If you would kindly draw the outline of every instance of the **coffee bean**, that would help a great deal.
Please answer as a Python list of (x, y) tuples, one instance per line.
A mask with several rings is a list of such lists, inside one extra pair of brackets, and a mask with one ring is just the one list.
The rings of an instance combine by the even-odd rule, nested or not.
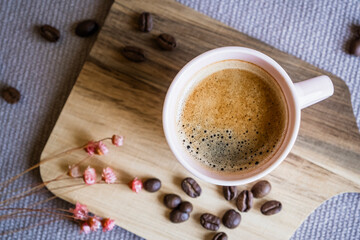
[(189, 196), (193, 198), (195, 198), (201, 195), (201, 188), (197, 182), (193, 179), (189, 177), (190, 178), (186, 178), (182, 181), (181, 186), (184, 192)]
[(150, 178), (152, 179), (147, 179), (144, 183), (144, 189), (149, 192), (154, 192), (158, 191), (161, 187), (161, 181), (159, 179), (155, 178)]
[(1, 93), (2, 98), (8, 103), (12, 104), (17, 103), (20, 99), (21, 96), (19, 91), (16, 89), (12, 87), (8, 87), (4, 89), (3, 89)]
[(237, 190), (236, 186), (223, 186), (223, 192), (225, 199), (229, 201), (235, 199), (237, 195)]
[(178, 209), (173, 209), (170, 213), (170, 221), (174, 223), (180, 223), (185, 221), (189, 219), (189, 214), (185, 212), (183, 212)]
[(86, 20), (81, 22), (76, 26), (75, 33), (80, 37), (88, 37), (93, 35), (98, 32), (99, 28), (99, 26), (97, 22), (93, 20)]
[(140, 31), (145, 32), (150, 32), (152, 30), (153, 26), (153, 19), (152, 14), (147, 12), (144, 12), (140, 15), (139, 20), (139, 27)]
[(176, 41), (174, 37), (168, 34), (164, 33), (158, 36), (157, 41), (158, 45), (164, 50), (168, 50), (169, 51), (174, 49), (177, 45)]
[(280, 212), (282, 208), (282, 206), (281, 202), (274, 200), (273, 200), (265, 202), (261, 207), (261, 210), (262, 214), (267, 215), (272, 215)]
[(145, 61), (145, 57), (143, 49), (137, 47), (131, 46), (127, 46), (123, 48), (122, 51), (123, 56), (127, 58), (129, 60), (135, 62), (141, 62)]
[(251, 189), (251, 191), (254, 197), (257, 198), (261, 198), (265, 196), (270, 193), (271, 189), (271, 185), (268, 181), (264, 180), (257, 182)]
[(360, 37), (360, 25), (352, 24), (351, 26), (351, 30), (355, 37)]
[(227, 234), (223, 232), (218, 232), (220, 233), (215, 234), (213, 238), (211, 239), (214, 240), (226, 240), (228, 239)]
[(193, 209), (193, 205), (189, 202), (185, 201), (181, 203), (178, 207), (179, 210), (183, 212), (190, 213), (191, 213)]
[(247, 190), (243, 190), (239, 195), (237, 199), (236, 204), (237, 207), (240, 212), (245, 212), (249, 211), (253, 204), (253, 196), (252, 192), (251, 192)]
[(215, 231), (217, 231), (219, 229), (220, 225), (220, 218), (212, 214), (208, 213), (205, 213), (200, 216), (200, 222), (203, 227), (208, 230)]
[(59, 30), (49, 25), (44, 25), (40, 27), (40, 35), (45, 39), (50, 42), (56, 42), (58, 41), (60, 37), (60, 33)]
[(171, 209), (173, 209), (177, 207), (178, 207), (181, 202), (181, 200), (180, 196), (179, 196), (175, 194), (166, 194), (164, 198), (164, 202), (165, 206)]
[(360, 39), (358, 39), (354, 40), (351, 44), (351, 54), (355, 55), (356, 56), (360, 56)]
[(222, 219), (223, 224), (228, 228), (232, 229), (236, 227), (240, 224), (241, 218), (241, 214), (232, 209), (229, 209), (224, 215)]

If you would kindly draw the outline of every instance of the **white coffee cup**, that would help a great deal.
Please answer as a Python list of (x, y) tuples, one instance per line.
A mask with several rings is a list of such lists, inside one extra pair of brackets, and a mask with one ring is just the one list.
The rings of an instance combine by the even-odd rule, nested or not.
[[(197, 177), (213, 184), (229, 186), (246, 184), (255, 181), (271, 172), (286, 158), (293, 146), (297, 137), (300, 124), (301, 110), (302, 109), (327, 98), (333, 94), (334, 88), (330, 78), (326, 76), (320, 76), (294, 84), (283, 68), (271, 58), (262, 53), (252, 49), (241, 47), (222, 47), (204, 53), (195, 58), (185, 65), (176, 76), (168, 90), (165, 100), (163, 110), (163, 126), (166, 139), (170, 148), (177, 159), (187, 170)], [(192, 84), (193, 76), (200, 70), (209, 65), (224, 60), (241, 60), (253, 63), (265, 70), (276, 80), (283, 91), (288, 109), (288, 124), (284, 139), (277, 151), (266, 163), (245, 174), (240, 171), (235, 173), (226, 174), (212, 170), (197, 163), (198, 160), (194, 159), (186, 150), (177, 131), (177, 123), (176, 119), (181, 104), (180, 100), (188, 86)]]

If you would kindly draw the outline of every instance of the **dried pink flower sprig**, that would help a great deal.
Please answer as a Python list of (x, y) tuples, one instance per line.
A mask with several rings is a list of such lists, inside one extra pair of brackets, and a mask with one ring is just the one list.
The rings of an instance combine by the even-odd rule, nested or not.
[(143, 184), (141, 180), (136, 177), (130, 182), (129, 181), (129, 186), (132, 190), (133, 191), (136, 193), (138, 193), (142, 190), (143, 186)]
[(91, 232), (92, 231), (96, 231), (102, 227), (103, 231), (103, 232), (110, 231), (114, 228), (115, 224), (114, 220), (109, 218), (105, 218), (101, 219), (100, 217), (96, 216), (90, 216), (86, 205), (78, 203), (76, 203), (75, 208), (76, 209), (69, 209), (70, 212), (74, 215), (74, 219), (79, 220), (80, 222), (80, 226), (81, 232), (87, 234)]
[(95, 216), (91, 217), (89, 217), (87, 221), (88, 225), (89, 224), (91, 231), (95, 231), (94, 232), (98, 230), (101, 226), (101, 222), (99, 217)]
[(91, 168), (90, 166), (84, 171), (83, 178), (84, 180), (87, 185), (92, 185), (96, 183), (96, 172), (94, 168)]
[[(109, 151), (106, 145), (100, 140), (100, 141), (95, 142), (91, 141), (85, 146), (84, 150), (91, 156), (95, 154), (100, 155), (106, 155)], [(112, 140), (112, 144), (116, 146), (122, 146), (124, 141), (124, 137), (122, 136), (117, 135), (113, 135), (111, 139)]]
[(68, 169), (69, 167), (68, 175), (71, 177), (75, 178), (82, 177), (83, 175), (80, 170), (80, 167), (76, 165), (69, 165)]
[[(92, 185), (96, 183), (97, 183), (96, 178), (96, 173), (95, 169), (89, 166), (88, 166), (86, 170), (84, 172), (82, 176), (84, 181), (87, 185)], [(102, 179), (105, 183), (109, 184), (113, 184), (116, 183), (117, 178), (115, 174), (113, 169), (109, 167), (107, 167), (102, 170)], [(132, 181), (128, 182), (130, 183), (128, 184), (132, 191), (136, 192), (134, 193), (139, 193), (142, 189), (143, 188), (143, 184), (142, 180), (135, 177)], [(72, 176), (77, 176), (78, 178), (78, 174), (79, 170), (77, 169), (73, 171), (69, 171), (69, 175)], [(70, 165), (68, 169), (71, 169)]]
[[(75, 178), (79, 177), (83, 177), (84, 180), (87, 185), (91, 185), (96, 183), (96, 173), (94, 168), (88, 167), (82, 175), (79, 169), (79, 162), (78, 164), (69, 166), (68, 175)], [(90, 141), (85, 145), (84, 150), (88, 153), (89, 157), (91, 157), (96, 154), (99, 155), (106, 155), (109, 151), (107, 147), (101, 139), (98, 141)], [(112, 169), (108, 167), (103, 170), (102, 179), (107, 183), (115, 183), (116, 177)], [(124, 137), (119, 135), (114, 135), (110, 138), (106, 138), (102, 140), (104, 140), (111, 139), (113, 145), (118, 146), (123, 146), (124, 141)]]
[[(96, 183), (96, 173), (95, 169), (89, 166), (88, 166), (86, 170), (84, 172), (82, 176), (83, 176), (84, 182), (88, 185), (92, 185)], [(114, 170), (109, 167), (107, 167), (102, 170), (102, 180), (103, 180), (108, 184), (112, 184), (116, 182), (117, 178), (114, 172)], [(69, 172), (69, 176), (70, 174), (72, 172)]]
[(106, 145), (101, 141), (96, 142), (90, 141), (85, 148), (84, 148), (87, 153), (91, 156), (95, 154), (100, 155), (106, 155), (109, 151)]
[(102, 181), (103, 179), (106, 183), (110, 184), (115, 183), (117, 179), (115, 174), (113, 170), (109, 167), (105, 168), (104, 167), (102, 174)]
[[(114, 220), (107, 218), (102, 219), (98, 217), (90, 215), (85, 205), (78, 205), (71, 211), (74, 215), (68, 215), (51, 210), (30, 208), (25, 207), (19, 208), (7, 208), (6, 206), (32, 194), (40, 190), (52, 182), (66, 180), (65, 176), (68, 175), (74, 178), (84, 178), (85, 183), (90, 185), (96, 183), (96, 174), (95, 169), (88, 167), (84, 172), (80, 171), (80, 164), (92, 158), (94, 154), (101, 155), (105, 155), (110, 151), (103, 141), (110, 140), (116, 147), (124, 145), (124, 136), (114, 135), (112, 137), (108, 137), (97, 141), (91, 141), (81, 146), (69, 149), (57, 154), (44, 158), (38, 163), (13, 177), (0, 183), (0, 192), (6, 188), (10, 184), (25, 174), (54, 159), (56, 159), (80, 150), (86, 150), (88, 156), (80, 160), (73, 165), (69, 166), (69, 170), (50, 180), (41, 183), (35, 186), (30, 185), (21, 189), (25, 190), (7, 199), (0, 201), (0, 204), (3, 210), (9, 209), (15, 211), (10, 214), (0, 214), (0, 218), (4, 220), (18, 215), (25, 211), (32, 212), (41, 212), (49, 214), (50, 212), (54, 216), (58, 216), (65, 218), (75, 219), (81, 223), (81, 231), (85, 233), (96, 230), (102, 226), (104, 232), (112, 229), (115, 224)], [(116, 176), (111, 168), (107, 167), (102, 171), (102, 179), (106, 184), (115, 183), (117, 179)], [(32, 206), (36, 206), (56, 198), (56, 195), (47, 199), (31, 205)], [(0, 236), (6, 235), (22, 229), (18, 229), (0, 233)], [(28, 229), (47, 223), (41, 223), (33, 226), (29, 226), (23, 229)], [(69, 210), (65, 210), (57, 209), (61, 211), (69, 212)]]
[[(107, 147), (102, 141), (108, 140), (112, 140), (113, 145), (118, 146), (122, 146), (124, 141), (124, 137), (119, 135), (114, 135), (111, 137), (104, 138), (98, 141), (91, 141), (86, 144), (82, 146), (69, 149), (57, 154), (41, 159), (41, 161), (31, 167), (7, 180), (0, 182), (0, 192), (6, 188), (10, 184), (25, 174), (54, 159), (70, 154), (75, 151), (83, 149), (91, 156), (95, 154), (102, 155), (106, 154), (109, 151)], [(78, 163), (69, 168), (68, 174), (73, 177), (79, 177), (79, 174), (77, 166), (80, 164)], [(85, 158), (81, 161), (86, 160)]]
[(112, 138), (112, 144), (116, 146), (123, 146), (124, 138), (123, 136), (115, 135), (113, 135)]
[(75, 219), (82, 220), (87, 220), (88, 216), (88, 212), (89, 213), (86, 205), (81, 204), (77, 202), (75, 206), (75, 209), (69, 208), (71, 209), (69, 209), (71, 213), (73, 213)]
[(87, 234), (91, 232), (91, 229), (88, 223), (86, 222), (81, 222), (80, 225), (80, 230), (81, 228), (80, 232), (83, 233)]
[(103, 232), (110, 231), (114, 228), (115, 224), (115, 220), (108, 218), (106, 218), (101, 221), (103, 229)]

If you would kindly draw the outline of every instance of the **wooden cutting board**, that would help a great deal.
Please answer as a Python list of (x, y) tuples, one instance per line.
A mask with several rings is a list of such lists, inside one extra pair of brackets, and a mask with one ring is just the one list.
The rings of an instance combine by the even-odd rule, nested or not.
[[(324, 74), (330, 76), (335, 86), (335, 95), (320, 103), (303, 110), (299, 136), (291, 153), (279, 167), (265, 178), (273, 184), (273, 191), (265, 199), (255, 200), (255, 207), (247, 213), (242, 213), (242, 222), (238, 228), (230, 230), (223, 226), (219, 229), (226, 232), (231, 239), (288, 239), (310, 213), (324, 201), (337, 194), (350, 191), (360, 192), (360, 137), (351, 107), (349, 91), (342, 80), (307, 63), (243, 34), (180, 4), (170, 0), (148, 0), (126, 1), (116, 0), (70, 95), (42, 154), (42, 158), (85, 143), (90, 139), (100, 139), (116, 133), (126, 136), (125, 146), (118, 148), (110, 147), (110, 154), (82, 163), (83, 168), (90, 164), (100, 173), (102, 167), (109, 166), (115, 169), (121, 182), (126, 183), (136, 176), (140, 178), (159, 177), (164, 185), (158, 193), (143, 192), (136, 194), (125, 184), (84, 186), (81, 179), (54, 182), (48, 185), (49, 190), (59, 197), (73, 203), (78, 201), (87, 205), (96, 215), (113, 217), (118, 225), (147, 239), (210, 239), (213, 234), (199, 226), (199, 216), (206, 211), (221, 216), (227, 209), (235, 208), (235, 204), (224, 200), (219, 186), (212, 185), (197, 179), (203, 189), (201, 197), (194, 199), (187, 197), (180, 188), (180, 183), (183, 178), (191, 175), (177, 161), (171, 152), (164, 138), (161, 115), (163, 102), (167, 89), (176, 73), (190, 60), (201, 53), (214, 48), (233, 45), (249, 47), (265, 53), (280, 63), (295, 82)], [(176, 193), (194, 204), (194, 210), (187, 222), (180, 224), (170, 223), (168, 219), (169, 210), (162, 205), (162, 198), (167, 193)], [(86, 156), (86, 152), (78, 151), (73, 154), (42, 164), (40, 170), (44, 181), (50, 180), (66, 171), (67, 166)], [(126, 45), (132, 45), (144, 48), (148, 61), (141, 63), (134, 63), (127, 60), (120, 54), (120, 49)], [(172, 52), (161, 51), (154, 40), (158, 34), (164, 32), (174, 35), (178, 41), (178, 48)], [(144, 11), (152, 12), (155, 16), (154, 29), (149, 33), (143, 33), (137, 30), (137, 16)], [(263, 216), (259, 211), (261, 204), (270, 199), (280, 200), (283, 204), (282, 212), (273, 216)], [(251, 188), (251, 184), (244, 186), (239, 186), (239, 190)]]

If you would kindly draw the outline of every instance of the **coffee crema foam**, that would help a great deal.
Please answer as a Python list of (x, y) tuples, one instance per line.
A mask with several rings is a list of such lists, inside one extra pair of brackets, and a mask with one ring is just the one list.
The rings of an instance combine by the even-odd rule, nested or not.
[(189, 154), (203, 165), (215, 171), (231, 172), (240, 171), (248, 171), (263, 164), (273, 156), (283, 140), (288, 118), (286, 102), (283, 94), (278, 84), (271, 75), (261, 68), (249, 62), (238, 60), (225, 60), (211, 65), (199, 71), (193, 78), (194, 84), (188, 88), (182, 98), (177, 117), (177, 127), (178, 135)]

